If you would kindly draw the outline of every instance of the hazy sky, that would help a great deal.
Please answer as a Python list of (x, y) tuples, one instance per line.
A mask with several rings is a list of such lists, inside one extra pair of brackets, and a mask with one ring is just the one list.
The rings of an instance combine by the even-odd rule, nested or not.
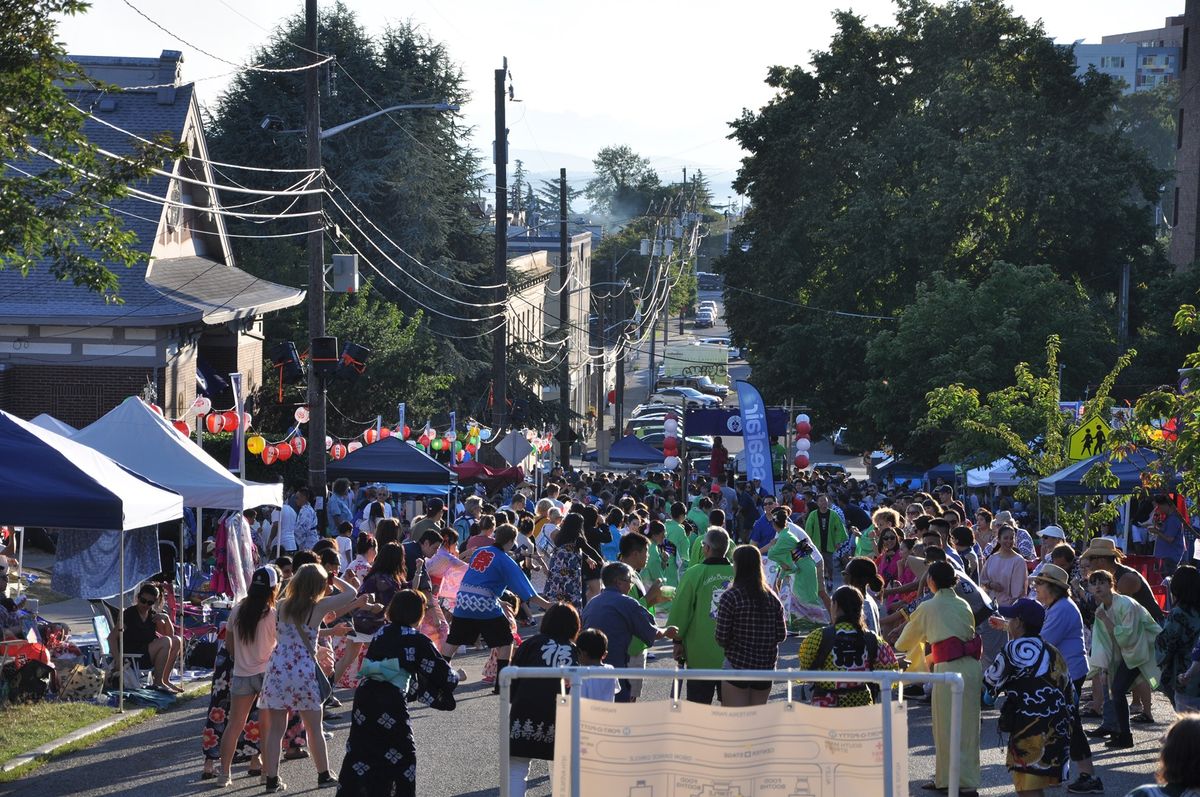
[[(509, 105), (510, 146), (533, 172), (586, 171), (595, 152), (604, 145), (624, 143), (650, 158), (665, 180), (678, 180), (681, 166), (704, 168), (720, 197), (736, 172), (742, 153), (727, 139), (728, 125), (745, 107), (758, 108), (770, 95), (762, 81), (769, 65), (807, 63), (812, 51), (826, 48), (833, 31), (832, 10), (848, 7), (877, 25), (891, 23), (894, 5), (886, 0), (745, 0), (741, 2), (621, 0), (587, 4), (568, 0), (518, 0), (502, 3), (473, 0), (417, 0), (410, 2), (347, 0), (368, 31), (380, 31), (389, 21), (412, 19), (443, 43), (464, 70), (473, 99), (463, 110), (466, 120), (477, 128), (475, 146), (491, 154), (493, 72), (507, 55), (519, 103)], [(128, 0), (132, 4), (188, 42), (226, 60), (242, 64), (280, 19), (303, 10), (303, 0)], [(97, 55), (156, 56), (163, 49), (183, 50), (185, 80), (228, 74), (233, 67), (202, 54), (155, 28), (121, 0), (95, 0), (88, 14), (64, 21), (58, 30), (70, 53)], [(1013, 0), (1016, 11), (1042, 20), (1054, 40), (1098, 42), (1101, 35), (1159, 27), (1167, 15), (1183, 13), (1184, 0)], [(200, 101), (211, 103), (227, 84), (228, 77), (198, 81)], [(325, 116), (325, 127), (344, 120)]]

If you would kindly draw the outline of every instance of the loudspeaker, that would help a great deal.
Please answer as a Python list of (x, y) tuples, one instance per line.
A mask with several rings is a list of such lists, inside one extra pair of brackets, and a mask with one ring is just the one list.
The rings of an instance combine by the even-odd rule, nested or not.
[(304, 377), (304, 371), (298, 354), (296, 344), (292, 341), (283, 341), (272, 347), (270, 354), (273, 364), (280, 369), (280, 376), (282, 384), (292, 384), (302, 381)]
[(337, 337), (327, 336), (314, 338), (311, 340), (310, 357), (313, 370), (316, 375), (323, 378), (331, 377), (337, 372), (339, 364), (338, 347)]
[(365, 372), (366, 362), (372, 351), (368, 348), (348, 341), (343, 349), (336, 372), (336, 377), (341, 380), (354, 382)]

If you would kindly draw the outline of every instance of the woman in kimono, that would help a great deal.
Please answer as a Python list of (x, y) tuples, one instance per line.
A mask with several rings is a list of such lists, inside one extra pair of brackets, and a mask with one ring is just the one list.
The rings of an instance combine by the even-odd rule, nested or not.
[(1074, 705), (1074, 690), (1065, 658), (1052, 646), (1040, 638), (1046, 612), (1038, 602), (1022, 597), (1011, 605), (998, 608), (999, 614), (1007, 620), (1008, 640), (984, 674), (984, 681), (995, 694), (1008, 693), (1001, 715), (1001, 731), (1009, 734), (1006, 763), (1018, 794), (1030, 797), (1042, 797), (1044, 789), (1061, 784), (1067, 774)]
[[(908, 671), (958, 672), (964, 682), (959, 743), (960, 751), (960, 796), (967, 797), (976, 794), (980, 783), (980, 697), (982, 689), (982, 641), (976, 632), (975, 617), (969, 604), (955, 593), (956, 573), (945, 561), (934, 561), (929, 566), (924, 580), (933, 597), (919, 605), (909, 617), (895, 645), (895, 649), (906, 654), (911, 664)], [(923, 787), (927, 790), (945, 790), (948, 786), (951, 745), (955, 743), (950, 734), (952, 704), (949, 684), (937, 684), (933, 689), (931, 709), (936, 758), (934, 780)], [(927, 660), (925, 644), (931, 649)]]
[[(824, 563), (820, 553), (806, 532), (789, 521), (787, 509), (780, 507), (772, 512), (772, 522), (777, 535), (768, 552), (768, 559), (776, 564), (781, 576), (791, 576), (789, 595), (783, 602), (789, 616), (812, 625), (823, 626), (829, 623), (828, 596), (825, 590), (823, 572)], [(789, 623), (790, 629), (795, 623)]]
[[(533, 759), (553, 760), (555, 731), (556, 698), (560, 691), (559, 681), (552, 679), (519, 679), (512, 682), (510, 720), (510, 743), (509, 794), (513, 797), (523, 797), (526, 792), (526, 783)], [(570, 603), (559, 602), (549, 607), (544, 613), (538, 633), (523, 642), (513, 655), (512, 665), (522, 667), (569, 667), (578, 664), (578, 652), (574, 643), (581, 629), (580, 615)]]
[(453, 693), (459, 678), (429, 639), (416, 630), (423, 618), (426, 601), (419, 591), (405, 589), (396, 593), (389, 604), (386, 615), (389, 622), (370, 643), (362, 664), (351, 717), (352, 723), (338, 780), (340, 797), (416, 796), (416, 753), (407, 705), (410, 697), (438, 710), (452, 710), (457, 706)]

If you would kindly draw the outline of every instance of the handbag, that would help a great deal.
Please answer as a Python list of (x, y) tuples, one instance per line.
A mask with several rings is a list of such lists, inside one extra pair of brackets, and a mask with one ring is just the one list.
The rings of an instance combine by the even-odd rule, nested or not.
[[(310, 650), (314, 664), (316, 685), (320, 703), (324, 704), (332, 694), (333, 688), (331, 682), (321, 666), (320, 662), (317, 657), (316, 652)], [(303, 632), (301, 625), (292, 623), (303, 640), (306, 636)]]
[(1006, 734), (1013, 734), (1017, 729), (1019, 718), (1018, 708), (1019, 702), (1011, 693), (1005, 699), (1001, 707), (996, 729), (1001, 733)]

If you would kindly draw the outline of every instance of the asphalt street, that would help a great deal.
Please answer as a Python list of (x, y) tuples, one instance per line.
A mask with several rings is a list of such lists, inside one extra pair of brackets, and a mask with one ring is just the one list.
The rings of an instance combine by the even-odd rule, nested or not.
[[(0, 794), (24, 797), (98, 797), (110, 795), (189, 795), (217, 791), (212, 782), (199, 780), (202, 764), (200, 737), (207, 710), (207, 699), (199, 699), (156, 717), (94, 747), (66, 755), (21, 780), (0, 785)], [(470, 652), (455, 659), (468, 672), (468, 681), (458, 689), (458, 707), (452, 712), (436, 712), (419, 705), (412, 708), (412, 725), (418, 748), (418, 794), (422, 797), (472, 797), (498, 794), (498, 704), (489, 687), (478, 681), (485, 657), (483, 652)], [(1135, 787), (1152, 781), (1163, 724), (1135, 727), (1136, 748), (1112, 753), (1097, 745), (1096, 763), (1109, 795), (1123, 795)], [(934, 758), (928, 704), (909, 701), (909, 794), (928, 795), (919, 787), (932, 777)], [(984, 712), (982, 739), (983, 795), (1013, 794), (996, 723), (997, 711)], [(337, 692), (346, 705), (332, 712), (327, 727), (334, 734), (328, 745), (335, 773), (345, 747), (352, 694), (344, 690)], [(316, 775), (311, 760), (282, 762), (281, 774), (291, 793), (316, 791)], [(832, 455), (828, 441), (820, 440), (813, 445), (813, 461), (840, 461), (857, 476), (864, 475), (858, 458)], [(540, 797), (551, 794), (545, 763), (536, 763), (529, 795)], [(260, 794), (260, 783), (246, 777), (243, 764), (230, 794)], [(667, 700), (669, 681), (647, 683), (642, 700)], [(783, 645), (780, 667), (795, 667), (798, 640), (792, 639)], [(653, 667), (675, 667), (666, 645), (659, 645)], [(1173, 715), (1164, 697), (1156, 695), (1155, 717), (1168, 721)], [(722, 323), (714, 329), (695, 331), (700, 338), (728, 334)], [(732, 369), (733, 378), (746, 377), (749, 366), (737, 362)], [(643, 352), (637, 378), (644, 389), (647, 372)], [(784, 685), (777, 684), (770, 699), (786, 700)], [(740, 450), (740, 438), (727, 441), (732, 452)], [(719, 294), (704, 293), (702, 297), (720, 300)]]

